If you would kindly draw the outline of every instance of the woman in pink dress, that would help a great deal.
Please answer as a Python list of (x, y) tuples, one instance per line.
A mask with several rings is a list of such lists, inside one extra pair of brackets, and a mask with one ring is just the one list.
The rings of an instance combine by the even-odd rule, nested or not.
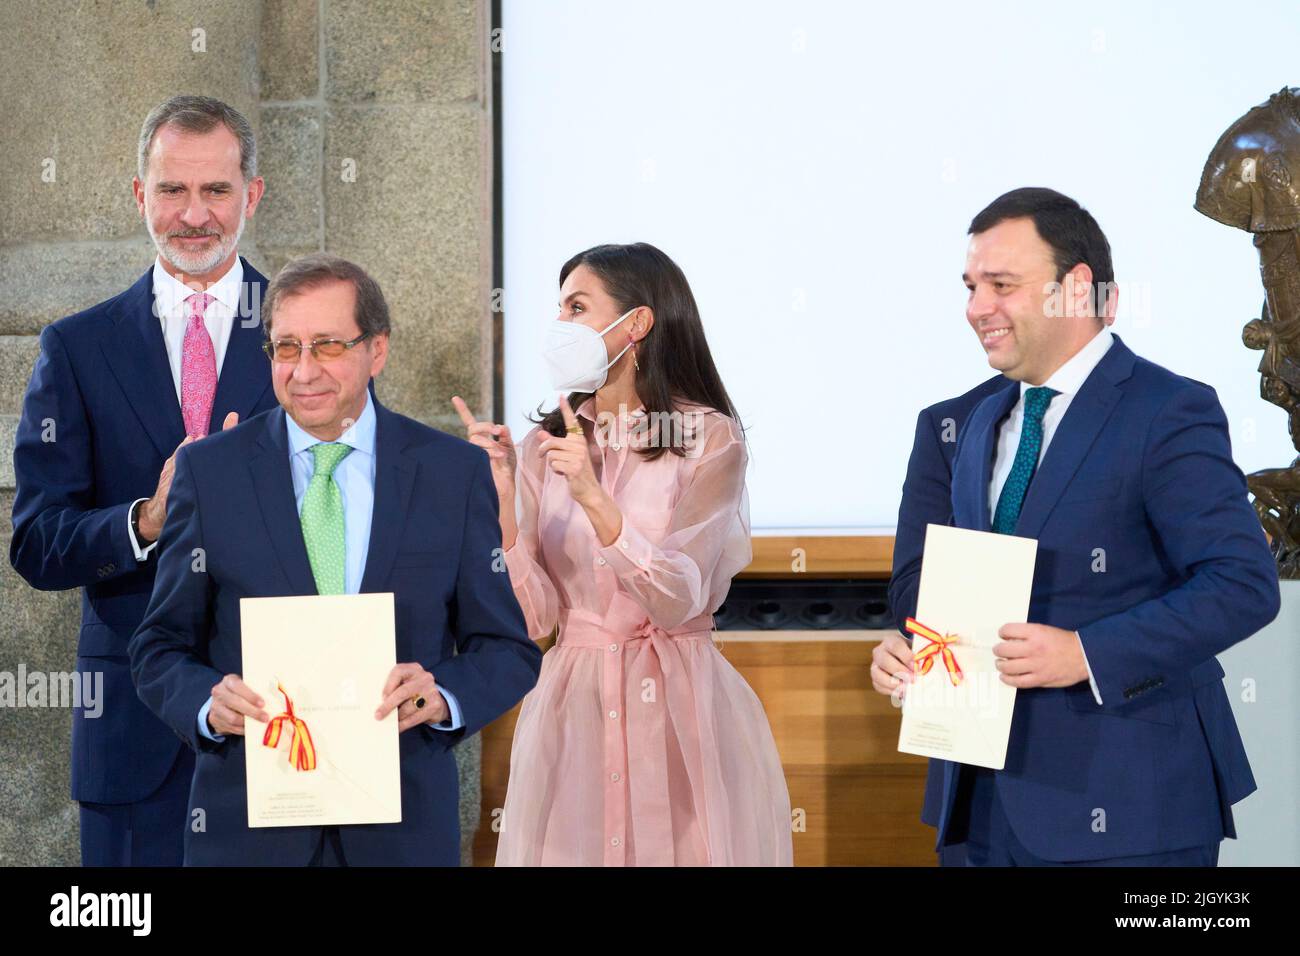
[(571, 393), (515, 446), (506, 426), (474, 421), (460, 399), (454, 400), (474, 442), (489, 450), (500, 499), (506, 565), (534, 640), (559, 630), (556, 645), (545, 655), (538, 684), (524, 700), (516, 727), (496, 861), (498, 865), (791, 865), (791, 812), (785, 778), (765, 713), (755, 694), (712, 642), (712, 613), (724, 602), (732, 577), (751, 561), (745, 477), (747, 455), (744, 437), (709, 351), (693, 295), (681, 270), (656, 247), (638, 244), (596, 247), (574, 257), (560, 270), (561, 316), (549, 333), (546, 356), (557, 391)]

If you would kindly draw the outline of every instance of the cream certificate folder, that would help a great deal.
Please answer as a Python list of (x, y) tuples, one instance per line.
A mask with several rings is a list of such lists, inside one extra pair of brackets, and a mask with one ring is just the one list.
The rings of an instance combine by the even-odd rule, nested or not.
[(915, 621), (921, 633), (912, 632), (912, 652), (918, 669), (905, 693), (898, 751), (996, 769), (1003, 769), (1017, 689), (1001, 682), (992, 649), (1001, 640), (997, 633), (1004, 624), (1027, 621), (1037, 546), (1034, 539), (929, 524), (927, 530)]
[(246, 783), (249, 827), (390, 823), (402, 820), (397, 711), (380, 721), (374, 719), (386, 680), (397, 661), (392, 593), (364, 594), (240, 599), (243, 681), (263, 698), (271, 725), (245, 718)]

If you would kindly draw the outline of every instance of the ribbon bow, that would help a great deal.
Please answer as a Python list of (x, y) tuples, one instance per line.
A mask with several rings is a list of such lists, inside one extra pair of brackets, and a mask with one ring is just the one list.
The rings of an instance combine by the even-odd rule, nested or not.
[(923, 649), (913, 654), (914, 670), (920, 675), (926, 675), (932, 668), (936, 657), (941, 657), (953, 685), (957, 687), (962, 681), (964, 676), (951, 649), (958, 641), (958, 635), (954, 634), (941, 635), (931, 628), (909, 617), (905, 625), (907, 630), (932, 642)]
[(300, 771), (310, 771), (316, 768), (316, 751), (306, 722), (295, 715), (292, 701), (281, 685), (277, 683), (277, 689), (285, 697), (286, 711), (274, 717), (268, 725), (263, 738), (263, 744), (273, 749), (277, 747), (283, 725), (286, 721), (292, 726), (293, 732), (288, 757), (291, 766)]
[(642, 623), (634, 628), (630, 639), (647, 639), (658, 657), (662, 673), (667, 676), (672, 668), (673, 647), (668, 632), (653, 623), (647, 616)]

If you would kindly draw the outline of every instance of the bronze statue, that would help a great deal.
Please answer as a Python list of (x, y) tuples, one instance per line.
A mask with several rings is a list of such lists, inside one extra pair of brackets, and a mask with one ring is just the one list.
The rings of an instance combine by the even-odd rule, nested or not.
[[(1246, 347), (1264, 352), (1259, 366), (1262, 398), (1288, 411), (1292, 444), (1300, 453), (1300, 88), (1284, 88), (1234, 122), (1220, 137), (1205, 164), (1194, 208), (1212, 219), (1254, 234), (1266, 296), (1260, 317), (1247, 323), (1242, 332)], [(1300, 460), (1299, 456), (1287, 467), (1260, 470), (1246, 477), (1257, 514), (1270, 539), (1281, 578), (1300, 579)]]

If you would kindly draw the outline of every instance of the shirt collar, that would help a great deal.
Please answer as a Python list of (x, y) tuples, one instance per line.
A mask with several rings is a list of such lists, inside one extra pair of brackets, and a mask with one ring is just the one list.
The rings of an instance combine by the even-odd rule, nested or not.
[[(169, 273), (163, 266), (160, 257), (156, 257), (152, 275), (152, 287), (158, 306), (159, 317), (170, 315), (178, 305), (196, 292)], [(205, 291), (228, 309), (231, 315), (238, 314), (243, 278), (243, 266), (240, 257), (236, 255), (234, 262), (228, 271)]]
[[(582, 417), (587, 419), (595, 423), (596, 419), (594, 395), (588, 397), (575, 411), (575, 416)], [(644, 404), (639, 404), (636, 409), (632, 410), (628, 413), (630, 417), (639, 417), (645, 415)]]
[[(361, 414), (353, 425), (346, 429), (336, 441), (348, 445), (358, 452), (370, 455), (374, 455), (376, 432), (376, 417), (367, 388), (366, 403)], [(304, 452), (322, 441), (308, 433), (297, 424), (286, 411), (286, 418), (291, 456)]]
[[(1114, 338), (1108, 326), (1103, 328), (1079, 351), (1051, 375), (1044, 385), (1053, 389), (1059, 394), (1069, 396), (1076, 394), (1111, 346)], [(1022, 381), (1020, 385), (1020, 394), (1022, 398), (1031, 385)]]

